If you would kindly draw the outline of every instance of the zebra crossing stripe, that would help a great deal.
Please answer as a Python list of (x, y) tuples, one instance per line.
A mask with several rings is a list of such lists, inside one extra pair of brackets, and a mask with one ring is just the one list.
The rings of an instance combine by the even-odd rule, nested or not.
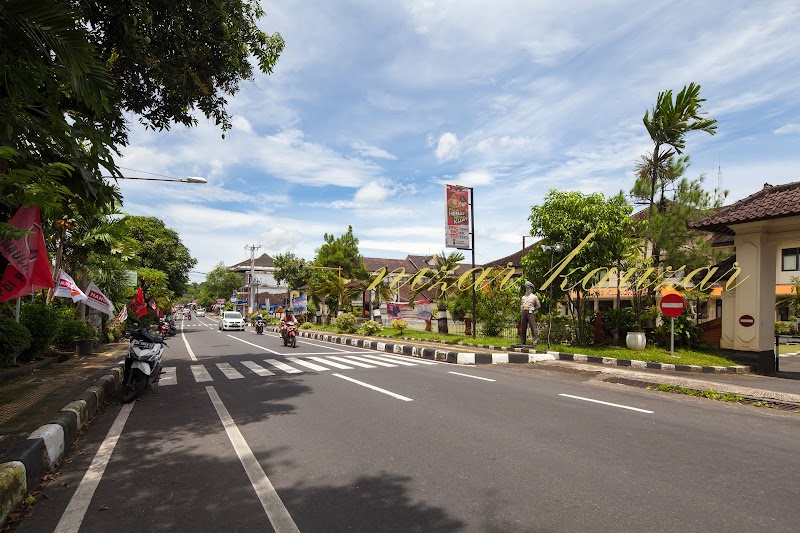
[(217, 366), (223, 373), (228, 379), (241, 379), (245, 377), (236, 370), (228, 363), (217, 363), (216, 367)]
[(354, 360), (346, 359), (343, 357), (331, 356), (327, 359), (332, 359), (364, 368), (375, 368), (375, 366)]
[(331, 369), (318, 365), (314, 363), (297, 358), (286, 358), (290, 361), (294, 363), (311, 369), (317, 371), (327, 371)]
[(274, 373), (266, 369), (254, 362), (250, 361), (243, 361), (242, 364), (249, 369), (258, 375), (264, 377), (272, 375), (276, 375)]
[(177, 376), (174, 367), (167, 367), (162, 369), (163, 372), (158, 382), (160, 387), (161, 386), (173, 385), (177, 384)]
[(365, 361), (379, 366), (388, 367), (394, 367), (398, 365), (390, 363), (372, 359), (368, 359), (364, 357), (356, 356), (344, 356), (349, 360), (353, 359), (361, 361)]
[(200, 365), (193, 365), (190, 367), (196, 382), (200, 382), (213, 381), (212, 377), (205, 368), (204, 366)]
[(302, 373), (303, 371), (290, 366), (280, 361), (273, 359), (266, 359), (265, 361), (269, 364), (287, 373), (291, 374)]
[(395, 365), (408, 366), (416, 366), (416, 363), (414, 363), (402, 360), (388, 359), (381, 355), (363, 354), (362, 357), (367, 358), (371, 360), (373, 359), (379, 361), (389, 361)]
[(339, 363), (328, 360), (321, 357), (308, 357), (308, 359), (314, 360), (335, 368), (344, 369), (351, 369), (354, 367), (349, 366)]
[(380, 357), (392, 360), (399, 360), (406, 361), (413, 360), (413, 364), (432, 365), (437, 365), (441, 363), (433, 361), (426, 360), (418, 357), (404, 357), (387, 353), (378, 355)]

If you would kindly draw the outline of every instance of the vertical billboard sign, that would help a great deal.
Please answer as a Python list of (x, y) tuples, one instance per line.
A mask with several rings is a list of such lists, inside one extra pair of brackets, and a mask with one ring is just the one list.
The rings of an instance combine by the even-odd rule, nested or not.
[(470, 249), (469, 197), (469, 193), (468, 188), (462, 186), (452, 185), (446, 185), (446, 247), (461, 249)]

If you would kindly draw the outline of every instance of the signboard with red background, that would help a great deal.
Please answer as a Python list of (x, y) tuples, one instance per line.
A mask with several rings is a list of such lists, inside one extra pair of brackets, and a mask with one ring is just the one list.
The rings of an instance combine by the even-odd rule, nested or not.
[(446, 221), (447, 225), (446, 234), (446, 247), (462, 249), (470, 249), (469, 198), (469, 190), (465, 187), (454, 185), (446, 185)]

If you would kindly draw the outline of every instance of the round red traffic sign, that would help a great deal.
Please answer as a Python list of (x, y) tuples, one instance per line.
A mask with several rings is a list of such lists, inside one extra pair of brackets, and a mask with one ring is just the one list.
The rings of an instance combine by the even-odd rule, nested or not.
[(742, 315), (739, 319), (739, 324), (743, 326), (744, 327), (749, 327), (753, 325), (755, 321), (753, 317), (750, 315)]
[(682, 314), (685, 308), (685, 303), (683, 298), (677, 294), (668, 294), (663, 297), (659, 306), (662, 313), (668, 317), (676, 317)]

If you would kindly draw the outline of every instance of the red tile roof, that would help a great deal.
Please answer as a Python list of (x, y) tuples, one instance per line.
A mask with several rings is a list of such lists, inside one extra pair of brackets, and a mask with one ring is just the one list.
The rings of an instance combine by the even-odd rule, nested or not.
[(508, 263), (512, 263), (513, 268), (521, 266), (521, 258), (534, 248), (538, 246), (542, 242), (540, 240), (512, 254), (499, 259), (488, 262), (482, 265), (485, 269), (492, 266), (496, 267), (505, 268)]
[[(254, 259), (254, 265), (257, 267), (274, 267), (274, 263), (273, 259), (265, 253), (260, 256)], [(228, 268), (233, 269), (239, 267), (250, 267), (250, 259), (247, 259)]]
[(763, 189), (729, 206), (722, 207), (715, 213), (703, 219), (689, 224), (689, 227), (702, 230), (733, 234), (730, 225), (795, 216), (800, 215), (800, 181), (776, 186), (765, 184)]

